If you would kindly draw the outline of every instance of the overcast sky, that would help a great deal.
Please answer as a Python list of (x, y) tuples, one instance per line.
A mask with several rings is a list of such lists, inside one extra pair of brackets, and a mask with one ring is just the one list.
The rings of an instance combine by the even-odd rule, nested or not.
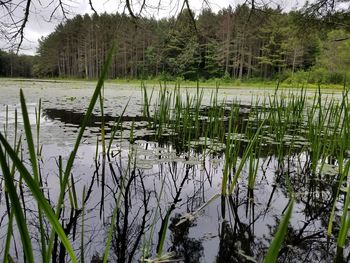
[[(38, 45), (38, 39), (47, 35), (54, 31), (56, 25), (63, 21), (59, 8), (50, 21), (50, 17), (58, 1), (56, 0), (52, 2), (50, 0), (32, 0), (32, 6), (29, 18), (28, 23), (25, 29), (25, 38), (20, 53), (32, 55), (36, 53), (36, 49)], [(171, 16), (177, 14), (181, 8), (183, 1), (181, 0), (146, 0), (148, 7), (144, 9), (143, 16), (149, 16), (162, 17)], [(211, 0), (207, 1), (199, 0), (189, 0), (191, 8), (197, 13), (204, 7), (208, 7), (205, 3), (210, 3), (210, 7), (215, 12), (230, 5), (233, 6), (245, 2), (245, 0)], [(92, 4), (98, 13), (108, 12), (107, 13), (123, 12), (125, 5), (125, 1), (121, 0), (92, 0)], [(64, 0), (63, 2), (67, 4), (67, 9), (70, 13), (69, 17), (72, 17), (76, 14), (83, 14), (87, 13), (92, 14), (93, 12), (90, 7), (88, 0)], [(299, 7), (306, 1), (302, 0), (297, 1), (279, 0), (275, 0), (274, 2), (279, 4), (282, 8), (289, 10), (296, 7)], [(16, 14), (18, 17), (22, 14), (25, 2), (22, 0), (14, 0), (13, 3), (22, 3), (23, 7), (21, 7), (16, 10)], [(5, 41), (0, 39), (0, 49), (6, 49), (8, 46)], [(137, 4), (141, 0), (134, 0), (134, 12), (138, 13), (139, 6)], [(5, 22), (3, 17), (0, 16), (0, 22)], [(161, 4), (160, 8), (155, 8), (159, 6), (159, 1)], [(47, 6), (49, 2), (53, 3), (51, 5)]]

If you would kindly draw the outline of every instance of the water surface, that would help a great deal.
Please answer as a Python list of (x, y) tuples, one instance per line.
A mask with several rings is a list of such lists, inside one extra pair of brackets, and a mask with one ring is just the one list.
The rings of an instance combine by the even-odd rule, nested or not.
[[(233, 195), (225, 198), (220, 197), (226, 145), (212, 134), (204, 133), (210, 125), (211, 99), (214, 89), (204, 88), (199, 119), (201, 130), (188, 133), (189, 138), (166, 128), (159, 137), (150, 117), (143, 115), (144, 100), (140, 87), (131, 85), (121, 85), (106, 83), (104, 91), (104, 119), (107, 144), (114, 125), (128, 103), (109, 156), (103, 157), (101, 145), (101, 111), (97, 104), (75, 161), (71, 182), (76, 190), (78, 203), (76, 207), (72, 206), (68, 194), (61, 216), (62, 223), (77, 249), (80, 245), (82, 218), (82, 191), (86, 188), (84, 234), (86, 242), (85, 255), (87, 260), (102, 254), (112, 213), (122, 187), (124, 192), (117, 218), (115, 232), (110, 253), (112, 261), (129, 262), (138, 262), (145, 248), (149, 248), (147, 258), (155, 258), (163, 227), (167, 229), (162, 254), (180, 262), (243, 262), (262, 261), (289, 201), (287, 174), (296, 196), (293, 214), (287, 236), (279, 257), (282, 262), (330, 262), (335, 252), (335, 240), (327, 240), (326, 234), (329, 215), (332, 207), (337, 170), (337, 163), (328, 162), (322, 177), (314, 178), (308, 174), (308, 161), (310, 157), (306, 147), (309, 143), (303, 131), (308, 123), (301, 123), (296, 127), (289, 127), (281, 142), (277, 140), (278, 134), (269, 133), (268, 123), (261, 139), (261, 150), (254, 160), (259, 163), (254, 190), (247, 189), (248, 163), (245, 167)], [(40, 144), (43, 145), (40, 165), (45, 193), (52, 203), (56, 202), (59, 192), (58, 157), (62, 156), (64, 164), (73, 147), (79, 127), (95, 87), (95, 83), (85, 82), (51, 81), (50, 82), (1, 80), (1, 102), (0, 125), (6, 129), (9, 140), (13, 139), (13, 131), (15, 127), (15, 111), (18, 111), (18, 130), (22, 130), (19, 101), (19, 89), (22, 88), (25, 95), (31, 122), (35, 130), (35, 112), (40, 97), (42, 102), (42, 111), (40, 117)], [(274, 89), (236, 87), (218, 90), (218, 100), (224, 109), (224, 115), (229, 117), (232, 104), (238, 105), (240, 127), (234, 136), (241, 136), (240, 153), (249, 142), (243, 133), (251, 126), (252, 132), (257, 129), (252, 112), (261, 111), (260, 106), (276, 93)], [(26, 192), (27, 220), (34, 234), (36, 230), (36, 209), (31, 200), (30, 194)], [(4, 198), (1, 196), (1, 231), (5, 231), (7, 222)], [(195, 96), (198, 91), (194, 88), (181, 87), (182, 96)], [(152, 105), (156, 103), (159, 87), (148, 86), (149, 95), (153, 89)], [(341, 98), (341, 92), (324, 91), (325, 97)], [(280, 90), (278, 96), (288, 96), (292, 93), (298, 94), (299, 90)], [(306, 96), (311, 106), (315, 91), (310, 89)], [(223, 118), (222, 134), (227, 134), (228, 120)], [(294, 141), (293, 150), (287, 151), (292, 137)], [(338, 211), (334, 228), (339, 228), (339, 213)], [(14, 247), (13, 254), (19, 261), (23, 260), (20, 253), (16, 255)], [(57, 253), (57, 260), (66, 259), (64, 254)], [(278, 153), (281, 148), (286, 151), (282, 159)], [(37, 241), (33, 239), (34, 246), (38, 247)], [(151, 115), (157, 108), (151, 107)]]

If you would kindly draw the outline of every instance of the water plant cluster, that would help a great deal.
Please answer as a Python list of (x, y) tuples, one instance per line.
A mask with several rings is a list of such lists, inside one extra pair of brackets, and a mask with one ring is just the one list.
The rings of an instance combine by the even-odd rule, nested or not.
[[(150, 89), (141, 84), (142, 100), (141, 116), (129, 122), (125, 115), (129, 103), (109, 127), (104, 112), (104, 95), (103, 82), (114, 51), (110, 51), (108, 59), (76, 135), (76, 141), (68, 157), (56, 156), (56, 173), (47, 175), (43, 172), (46, 161), (40, 139), (40, 116), (44, 110), (40, 101), (36, 111), (35, 126), (31, 125), (24, 95), (20, 92), (23, 134), (18, 127), (16, 110), (14, 131), (10, 130), (7, 121), (0, 135), (0, 154), (2, 187), (1, 204), (6, 212), (3, 218), (3, 261), (50, 262), (109, 262), (199, 262), (204, 255), (208, 255), (206, 242), (217, 240), (217, 255), (211, 255), (216, 262), (268, 262), (309, 260), (345, 262), (349, 256), (346, 248), (350, 219), (348, 209), (350, 200), (348, 175), (350, 167), (349, 156), (350, 136), (348, 89), (344, 88), (342, 99), (324, 95), (320, 87), (310, 98), (306, 88), (286, 91), (276, 88), (274, 94), (252, 99), (249, 105), (241, 105), (237, 99), (228, 98), (222, 101), (218, 99), (219, 87), (213, 90), (208, 103), (204, 103), (204, 91), (198, 86), (194, 95), (178, 84), (172, 88), (161, 82), (160, 87)], [(91, 176), (78, 176), (79, 149), (83, 147), (83, 135), (88, 128), (95, 104), (99, 107), (99, 126), (93, 158)], [(215, 229), (204, 229), (207, 213), (216, 218)], [(194, 238), (193, 230), (197, 224), (203, 227), (198, 229), (200, 238)], [(92, 229), (99, 224), (101, 229)]]

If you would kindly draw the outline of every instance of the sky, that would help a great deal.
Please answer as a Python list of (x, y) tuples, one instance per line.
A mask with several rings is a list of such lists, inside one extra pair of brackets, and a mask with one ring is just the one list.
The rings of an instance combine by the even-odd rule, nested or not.
[[(24, 32), (25, 38), (23, 42), (22, 47), (19, 53), (23, 54), (34, 55), (38, 46), (38, 40), (54, 31), (55, 27), (64, 20), (60, 9), (57, 10), (51, 18), (51, 16), (59, 0), (30, 0), (32, 1), (29, 19)], [(147, 5), (142, 14), (143, 16), (166, 17), (172, 16), (177, 14), (181, 8), (183, 0), (146, 0)], [(209, 4), (211, 9), (215, 12), (230, 5), (234, 7), (238, 4), (242, 4), (246, 0), (189, 0), (191, 9), (198, 13)], [(108, 13), (123, 12), (125, 7), (125, 0), (91, 0), (94, 8), (99, 13), (107, 12)], [(62, 0), (68, 12), (68, 18), (72, 17), (77, 14), (93, 13), (89, 4), (89, 0)], [(294, 1), (282, 0), (268, 1), (276, 5), (277, 3), (284, 9), (289, 10), (293, 8), (302, 6), (305, 0)], [(20, 18), (23, 13), (25, 4), (25, 0), (13, 0), (14, 4), (19, 4), (19, 6), (15, 11), (15, 17)], [(5, 38), (0, 36), (0, 49), (8, 49), (8, 42), (3, 39)], [(133, 0), (134, 8), (134, 13), (138, 14), (141, 0)], [(3, 16), (5, 11), (0, 9), (0, 23), (10, 22)], [(161, 4), (159, 7), (159, 1)]]

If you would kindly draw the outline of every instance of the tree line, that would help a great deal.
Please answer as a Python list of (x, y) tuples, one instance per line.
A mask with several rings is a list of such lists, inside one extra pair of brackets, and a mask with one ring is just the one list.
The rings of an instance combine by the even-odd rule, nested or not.
[(0, 50), (0, 76), (5, 77), (24, 77), (28, 78), (33, 77), (33, 72), (34, 58), (33, 56), (23, 55), (18, 55), (12, 52), (7, 52)]
[[(205, 8), (196, 18), (190, 10), (184, 9), (175, 17), (161, 19), (149, 18), (141, 18), (137, 19), (125, 14), (78, 15), (57, 26), (54, 32), (39, 41), (39, 46), (32, 70), (33, 76), (96, 79), (99, 74), (108, 51), (114, 41), (117, 47), (109, 73), (109, 78), (153, 78), (172, 79), (178, 77), (191, 80), (216, 78), (244, 80), (254, 78), (265, 80), (275, 78), (309, 78), (314, 82), (322, 80), (335, 83), (343, 81), (343, 77), (350, 69), (350, 43), (348, 30), (323, 23), (330, 19), (326, 17), (306, 17), (302, 10), (286, 12), (279, 8), (265, 8), (259, 11), (251, 9), (251, 7), (243, 4), (233, 8), (229, 6), (215, 13)], [(336, 20), (348, 25), (349, 17), (343, 15)]]

